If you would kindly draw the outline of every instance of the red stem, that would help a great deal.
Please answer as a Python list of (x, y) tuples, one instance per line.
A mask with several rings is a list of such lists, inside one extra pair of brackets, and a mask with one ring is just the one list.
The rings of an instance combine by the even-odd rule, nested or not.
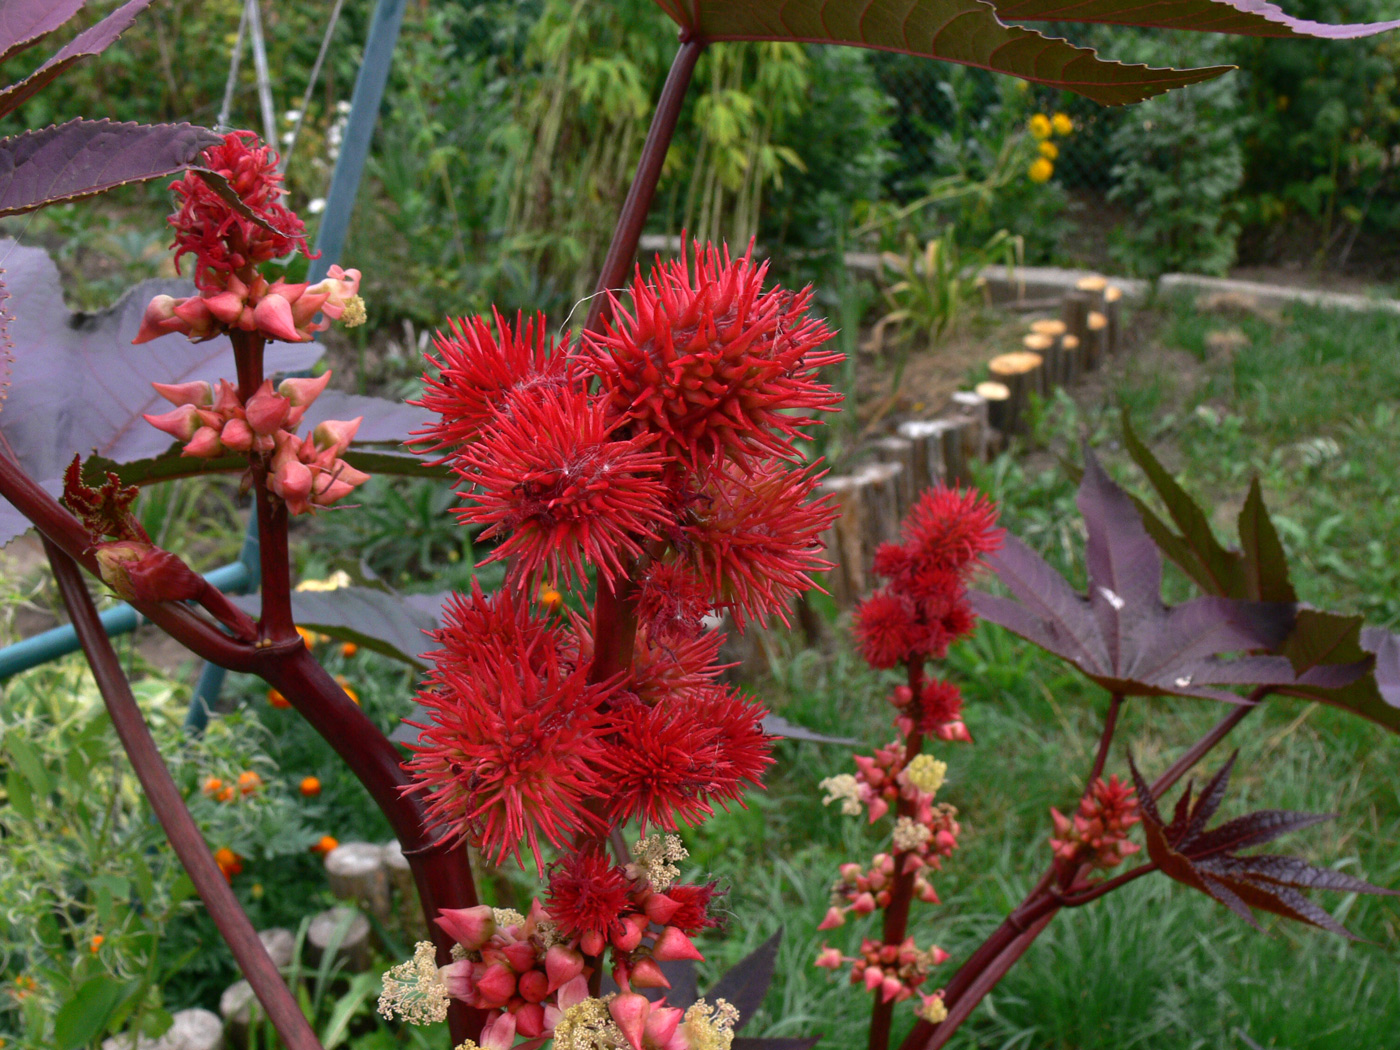
[[(894, 853), (896, 877), (889, 903), (885, 910), (883, 925), (883, 943), (887, 945), (899, 945), (905, 940), (916, 872), (903, 872), (903, 862), (908, 852)], [(893, 1001), (884, 1001), (877, 991), (872, 1008), (868, 1045), (871, 1050), (886, 1050), (889, 1044), (894, 1005)], [(923, 661), (919, 660), (907, 663), (907, 682), (916, 704), (922, 695), (924, 674)], [(906, 740), (904, 762), (905, 767), (921, 751), (923, 742), (921, 733), (916, 727)], [(901, 795), (896, 804), (895, 817), (912, 816), (915, 810), (915, 803)]]
[(85, 652), (117, 734), (130, 759), (144, 791), (177, 856), (284, 1044), (290, 1050), (321, 1050), (321, 1046), (218, 867), (164, 763), (121, 670), (119, 662), (86, 589), (78, 566), (60, 547), (45, 536), (44, 542), (59, 588), (79, 640)]
[(662, 169), (663, 164), (697, 60), (706, 45), (703, 40), (683, 35), (652, 119), (635, 174), (622, 208), (595, 290), (585, 325), (585, 331), (599, 332), (608, 302), (604, 291), (620, 287), (626, 280), (635, 262), (637, 247)]
[(1088, 796), (1092, 791), (1095, 782), (1102, 774), (1117, 725), (1120, 709), (1124, 698), (1122, 694), (1116, 692), (1112, 694), (1094, 763), (1087, 780), (1083, 795)]

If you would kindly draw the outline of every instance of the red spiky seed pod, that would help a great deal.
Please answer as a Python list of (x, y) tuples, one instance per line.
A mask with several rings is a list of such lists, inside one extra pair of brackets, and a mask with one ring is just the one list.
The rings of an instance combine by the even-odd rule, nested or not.
[(599, 848), (594, 847), (570, 853), (550, 866), (547, 910), (563, 935), (571, 941), (592, 932), (606, 938), (621, 926), (621, 914), (633, 910), (630, 897), (634, 885), (622, 869), (612, 864)]
[(423, 397), (407, 402), (440, 415), (440, 420), (413, 432), (416, 451), (426, 454), (451, 451), (470, 442), (489, 421), (512, 392), (564, 386), (569, 382), (568, 358), (560, 349), (567, 336), (558, 343), (548, 337), (543, 313), (527, 320), (518, 313), (513, 324), (493, 310), (494, 332), (483, 316), (448, 320), (448, 332), (436, 331), (433, 344), (437, 355), (424, 355), (437, 374), (425, 373)]
[(940, 484), (924, 493), (911, 509), (903, 525), (905, 544), (912, 560), (921, 568), (966, 571), (976, 560), (1000, 547), (1003, 531), (996, 527), (997, 507), (981, 493), (971, 489), (964, 491)]
[(642, 542), (656, 538), (669, 525), (664, 503), (666, 491), (657, 477), (662, 465), (661, 457), (645, 448), (649, 438), (615, 439), (604, 419), (604, 405), (581, 391), (561, 388), (509, 396), (486, 430), (458, 456), (456, 468), (464, 495), (473, 505), (457, 512), (463, 522), (488, 525), (481, 538), (501, 537), (502, 541), (484, 563), (511, 558), (511, 579), (520, 588), (542, 577), (583, 587), (587, 581), (585, 563), (592, 565), (607, 583), (627, 574), (627, 563), (643, 553)]
[(596, 376), (614, 417), (628, 421), (637, 432), (662, 435), (662, 452), (698, 470), (729, 457), (744, 463), (755, 457), (796, 458), (792, 442), (815, 417), (793, 413), (832, 410), (842, 398), (818, 378), (819, 369), (843, 360), (839, 352), (819, 349), (832, 335), (824, 322), (804, 316), (811, 300), (810, 288), (795, 294), (776, 289), (761, 292), (768, 264), (753, 265), (751, 247), (741, 259), (731, 261), (728, 250), (695, 244), (693, 267), (683, 243), (680, 258), (664, 265), (659, 259), (645, 282), (639, 269), (631, 288), (631, 313), (613, 299), (615, 322), (603, 335), (585, 335), (581, 358), (584, 368)]

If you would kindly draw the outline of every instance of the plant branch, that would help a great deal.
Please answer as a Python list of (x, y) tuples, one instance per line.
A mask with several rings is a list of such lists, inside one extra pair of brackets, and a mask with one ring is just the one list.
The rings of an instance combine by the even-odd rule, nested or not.
[(1124, 699), (1123, 694), (1115, 692), (1111, 696), (1110, 703), (1093, 766), (1089, 774), (1083, 795), (1087, 796), (1092, 792), (1095, 781), (1102, 775), (1115, 731), (1122, 703)]
[(655, 110), (635, 173), (612, 236), (591, 303), (585, 326), (586, 331), (599, 332), (608, 303), (605, 291), (623, 285), (634, 264), (638, 244), (695, 65), (706, 44), (702, 39), (683, 37)]
[(1079, 907), (1089, 903), (1135, 880), (1160, 869), (1155, 862), (1148, 862), (1137, 866), (1115, 877), (1093, 885), (1076, 894), (1066, 894), (1058, 898), (1063, 907)]
[(1258, 686), (1250, 693), (1246, 704), (1235, 707), (1173, 763), (1151, 786), (1153, 798), (1159, 798), (1193, 767), (1246, 717), (1258, 706), (1260, 701), (1272, 690), (1267, 686)]
[[(884, 909), (883, 944), (898, 946), (905, 940), (916, 872), (903, 870), (906, 853), (895, 852), (894, 857), (896, 875), (888, 906)], [(868, 1045), (871, 1050), (886, 1050), (889, 1044), (894, 1006), (893, 1000), (886, 1001), (877, 992), (872, 1008)], [(923, 661), (921, 659), (907, 664), (907, 683), (913, 697), (922, 697), (924, 681)], [(916, 727), (907, 738), (904, 759), (905, 767), (921, 751), (923, 743), (922, 735)], [(896, 804), (895, 817), (912, 816), (915, 811), (915, 803), (901, 795)]]
[(288, 1050), (321, 1050), (321, 1046), (219, 869), (159, 753), (88, 594), (78, 566), (60, 546), (45, 536), (44, 543), (62, 596), (100, 690), (118, 736), (131, 761), (143, 789), (174, 850), (257, 997)]

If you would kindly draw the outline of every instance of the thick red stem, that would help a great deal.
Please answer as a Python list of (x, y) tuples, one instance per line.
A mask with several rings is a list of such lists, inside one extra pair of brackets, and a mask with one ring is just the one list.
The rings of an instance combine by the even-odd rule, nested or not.
[[(883, 944), (898, 946), (905, 940), (916, 872), (903, 872), (903, 862), (908, 853), (894, 853), (896, 876), (889, 903), (884, 912), (883, 931)], [(870, 1050), (886, 1050), (889, 1043), (895, 1001), (884, 1001), (877, 989), (872, 1011), (868, 1044)], [(924, 675), (923, 662), (911, 661), (907, 666), (907, 682), (913, 697), (918, 698), (922, 696)], [(905, 767), (921, 751), (923, 742), (921, 733), (916, 727), (906, 740), (904, 762)], [(896, 803), (895, 817), (913, 816), (916, 807), (914, 802), (901, 796)]]
[(605, 291), (618, 288), (625, 282), (634, 264), (638, 244), (694, 69), (706, 42), (695, 38), (683, 38), (672, 64), (652, 119), (635, 174), (618, 220), (595, 290), (584, 329), (593, 332), (599, 331), (608, 303)]
[(175, 852), (287, 1050), (321, 1050), (321, 1046), (218, 867), (158, 751), (83, 582), (79, 567), (60, 547), (45, 537), (44, 543), (65, 605), (89, 662), (117, 734), (132, 763), (145, 794)]

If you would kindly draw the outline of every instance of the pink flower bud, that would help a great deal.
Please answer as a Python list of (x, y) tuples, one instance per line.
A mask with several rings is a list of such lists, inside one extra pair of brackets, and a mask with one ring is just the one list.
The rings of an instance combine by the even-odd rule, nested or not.
[(233, 326), (239, 321), (246, 306), (245, 298), (231, 290), (225, 290), (214, 295), (203, 297), (200, 301), (207, 312), (224, 325)]
[(902, 708), (908, 705), (912, 701), (913, 695), (912, 690), (906, 685), (896, 686), (889, 699), (891, 704), (898, 708)]
[(615, 928), (611, 934), (610, 939), (615, 948), (624, 952), (629, 952), (638, 947), (646, 930), (647, 922), (645, 916), (631, 915), (621, 920), (620, 929)]
[(665, 925), (680, 908), (680, 903), (661, 893), (651, 893), (647, 898), (643, 906), (648, 918), (659, 925)]
[(606, 940), (600, 932), (595, 930), (588, 930), (581, 936), (580, 947), (585, 955), (595, 957), (601, 954), (606, 944)]
[(586, 976), (581, 974), (559, 987), (556, 997), (558, 1007), (562, 1012), (590, 997)]
[(508, 1013), (498, 1015), (487, 1022), (478, 1038), (480, 1050), (510, 1050), (514, 1045), (517, 1032), (517, 1022), (515, 1016)]
[(244, 419), (234, 418), (227, 422), (220, 433), (220, 440), (225, 447), (233, 451), (242, 452), (247, 452), (254, 446), (255, 434)]
[(867, 991), (873, 992), (882, 985), (884, 978), (883, 970), (877, 966), (870, 966), (864, 971), (863, 978), (863, 982)]
[(214, 458), (222, 454), (223, 450), (219, 437), (219, 432), (210, 427), (200, 427), (186, 444), (181, 455), (202, 458)]
[(248, 424), (254, 432), (263, 435), (272, 435), (286, 423), (291, 406), (287, 399), (272, 391), (271, 380), (265, 380), (258, 390), (249, 398), (245, 406), (245, 416)]
[(464, 909), (441, 909), (435, 921), (439, 927), (455, 941), (468, 951), (479, 951), (496, 931), (493, 909), (485, 904)]
[(943, 724), (935, 728), (934, 734), (937, 738), (945, 741), (973, 743), (973, 739), (964, 722), (956, 721)]
[[(683, 1012), (679, 1009), (653, 1005), (646, 1020), (644, 1031), (644, 1040), (647, 1046), (664, 1047), (671, 1046), (673, 1037), (683, 1017)], [(687, 1041), (682, 1041), (681, 1046), (689, 1045)]]
[(547, 992), (553, 992), (583, 973), (585, 962), (581, 952), (562, 944), (555, 944), (547, 950), (544, 961), (548, 982)]
[(213, 391), (209, 383), (201, 380), (177, 384), (168, 384), (153, 382), (152, 387), (166, 400), (177, 406), (191, 405), (200, 407), (213, 405)]
[(331, 372), (327, 371), (318, 377), (294, 377), (285, 379), (279, 384), (278, 393), (287, 398), (292, 406), (303, 408), (313, 403), (325, 389), (331, 378)]
[(670, 989), (671, 985), (658, 964), (654, 959), (643, 956), (632, 964), (630, 976), (630, 983), (634, 986), (640, 988), (665, 988)]
[(310, 340), (310, 335), (305, 335), (297, 329), (289, 303), (281, 295), (268, 294), (259, 301), (253, 311), (253, 320), (258, 330), (273, 339), (290, 342), (301, 342)]
[(504, 957), (513, 970), (520, 974), (534, 969), (538, 960), (536, 948), (530, 940), (523, 940), (504, 945), (501, 950)]
[(224, 379), (220, 379), (217, 384), (213, 403), (211, 407), (213, 411), (227, 418), (239, 413), (243, 409), (235, 386)]
[(298, 460), (292, 459), (286, 461), (268, 476), (268, 488), (283, 498), (292, 514), (304, 513), (310, 508), (309, 498), (313, 484), (313, 477), (309, 468)]
[(153, 298), (144, 311), (141, 324), (132, 343), (139, 344), (147, 342), (179, 329), (180, 323), (175, 319), (174, 308), (176, 300), (168, 295), (158, 295)]
[(518, 983), (519, 995), (528, 1002), (535, 1003), (541, 1002), (548, 993), (548, 978), (538, 970), (530, 970), (520, 976)]
[(218, 331), (218, 321), (209, 310), (202, 298), (196, 296), (176, 301), (173, 308), (174, 314), (179, 323), (177, 330), (184, 332), (192, 341), (203, 341), (214, 337)]
[(493, 963), (485, 968), (484, 972), (475, 973), (475, 1005), (483, 1009), (496, 1009), (504, 1006), (515, 993), (517, 983), (516, 976), (509, 966), (502, 963)]
[(858, 915), (864, 916), (869, 914), (876, 910), (876, 904), (872, 895), (868, 891), (856, 897), (852, 904), (852, 910)]
[(182, 442), (188, 442), (200, 427), (200, 419), (193, 404), (186, 404), (159, 415), (146, 414), (142, 416), (150, 425)]
[(534, 1039), (544, 1035), (546, 1030), (545, 1019), (545, 1010), (539, 1003), (528, 1002), (513, 1012), (516, 1020), (517, 1034), (530, 1039)]
[(609, 1013), (634, 1050), (643, 1050), (643, 1037), (646, 1021), (651, 1009), (651, 1003), (639, 993), (625, 992), (617, 995), (608, 1003)]
[(473, 969), (477, 964), (469, 960), (458, 960), (440, 968), (439, 975), (444, 982), (449, 996), (464, 1002), (471, 1000), (474, 983), (472, 977)]
[(904, 984), (896, 977), (891, 976), (884, 978), (880, 985), (881, 991), (881, 998), (883, 1002), (889, 1002), (897, 998), (904, 989)]
[(933, 965), (940, 965), (949, 959), (951, 954), (934, 945), (929, 951)]
[(844, 959), (841, 953), (838, 949), (824, 946), (820, 952), (815, 962), (816, 966), (833, 970), (839, 969), (843, 965)]
[(134, 541), (115, 541), (97, 545), (95, 553), (101, 577), (117, 595), (127, 601), (149, 602), (191, 600), (200, 594), (206, 586), (203, 580), (178, 557), (151, 544)]
[(341, 455), (353, 440), (364, 417), (358, 417), (348, 421), (324, 420), (313, 430), (312, 441), (319, 451), (328, 451), (337, 457)]
[(678, 928), (667, 925), (657, 937), (652, 952), (654, 958), (659, 961), (670, 961), (685, 959), (703, 961), (704, 957), (696, 948), (691, 940)]
[(818, 930), (825, 930), (843, 926), (845, 923), (845, 917), (842, 909), (833, 905), (828, 910), (823, 920), (818, 926)]
[(889, 812), (889, 805), (887, 801), (880, 797), (875, 797), (870, 799), (868, 803), (869, 817), (869, 822), (873, 824)]

